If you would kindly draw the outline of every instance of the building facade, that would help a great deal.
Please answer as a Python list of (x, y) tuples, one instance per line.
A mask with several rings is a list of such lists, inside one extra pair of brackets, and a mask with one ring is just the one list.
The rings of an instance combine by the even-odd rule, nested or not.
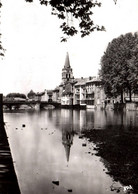
[(92, 77), (84, 78), (83, 77), (79, 78), (74, 78), (73, 73), (73, 71), (71, 67), (69, 58), (69, 54), (67, 53), (64, 66), (62, 70), (62, 81), (58, 88), (58, 89), (53, 91), (53, 100), (61, 103), (62, 106), (74, 106), (90, 108), (101, 108), (104, 106), (104, 102), (105, 96), (104, 91), (102, 87), (102, 84), (100, 79), (96, 77)]
[[(71, 67), (69, 58), (69, 54), (67, 53), (64, 66), (62, 70), (61, 83), (60, 85), (53, 90), (47, 91), (49, 90), (45, 90), (45, 94), (42, 98), (42, 100), (47, 101), (52, 101), (60, 103), (62, 107), (77, 107), (94, 108), (100, 109), (103, 108), (110, 109), (114, 108), (114, 104), (119, 103), (120, 103), (121, 99), (120, 95), (117, 98), (113, 99), (109, 99), (105, 94), (104, 90), (103, 85), (99, 77), (93, 77), (91, 76), (86, 78), (80, 77), (82, 78), (74, 78), (73, 73), (73, 71)], [(132, 101), (134, 102), (138, 102), (138, 91), (134, 94), (132, 94)], [(129, 100), (129, 95), (126, 93), (124, 93), (124, 102), (130, 101)]]

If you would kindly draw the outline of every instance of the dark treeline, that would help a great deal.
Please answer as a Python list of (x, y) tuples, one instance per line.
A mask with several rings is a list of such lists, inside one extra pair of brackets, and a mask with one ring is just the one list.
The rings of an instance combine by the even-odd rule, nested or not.
[(9, 93), (10, 94), (6, 95), (6, 98), (21, 98), (26, 99), (26, 95), (21, 93)]

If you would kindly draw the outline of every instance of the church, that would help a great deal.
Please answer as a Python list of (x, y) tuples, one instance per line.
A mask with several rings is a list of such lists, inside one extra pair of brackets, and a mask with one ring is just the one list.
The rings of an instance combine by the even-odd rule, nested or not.
[(53, 100), (56, 101), (60, 102), (62, 107), (70, 107), (89, 108), (101, 108), (105, 105), (103, 104), (104, 102), (105, 96), (101, 81), (98, 77), (94, 77), (82, 78), (84, 77), (78, 78), (74, 78), (73, 73), (73, 71), (71, 67), (69, 58), (69, 54), (67, 53), (64, 66), (62, 70), (62, 81), (58, 88), (56, 88), (53, 92)]
[(106, 97), (103, 89), (101, 79), (100, 81), (99, 77), (90, 76), (86, 78), (80, 77), (82, 78), (74, 78), (73, 73), (73, 71), (71, 67), (69, 58), (69, 54), (67, 52), (66, 56), (64, 66), (62, 70), (61, 82), (60, 85), (53, 90), (45, 90), (45, 94), (42, 98), (41, 100), (44, 101), (52, 101), (57, 102), (61, 104), (61, 107), (68, 108), (104, 108), (104, 102)]
[(67, 53), (64, 66), (62, 70), (62, 81), (60, 85), (59, 84), (59, 89), (60, 99), (61, 105), (66, 106), (66, 105), (68, 106), (72, 106), (73, 104), (73, 98), (74, 90), (74, 86), (76, 82), (74, 78), (72, 69), (70, 65), (69, 54)]
[[(83, 77), (79, 78), (74, 78), (73, 73), (73, 71), (71, 67), (69, 58), (69, 54), (67, 52), (64, 65), (62, 71), (61, 81), (60, 85), (53, 90), (47, 91), (49, 90), (45, 90), (45, 94), (42, 98), (42, 101), (52, 101), (57, 102), (61, 104), (61, 107), (68, 108), (75, 108), (100, 109), (110, 109), (114, 108), (114, 103), (119, 102), (120, 102), (120, 95), (118, 98), (114, 99), (109, 99), (105, 94), (103, 86), (101, 81), (99, 77), (97, 76), (91, 76), (84, 78)], [(135, 101), (138, 99), (138, 95), (133, 93), (132, 97)], [(126, 101), (128, 97), (126, 93), (124, 93), (124, 97)]]

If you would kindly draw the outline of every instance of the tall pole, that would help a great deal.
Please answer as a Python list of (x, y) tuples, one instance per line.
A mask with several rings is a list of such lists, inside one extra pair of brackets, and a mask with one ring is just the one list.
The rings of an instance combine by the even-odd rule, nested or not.
[(0, 94), (0, 125), (3, 124), (4, 124), (3, 113), (3, 94)]

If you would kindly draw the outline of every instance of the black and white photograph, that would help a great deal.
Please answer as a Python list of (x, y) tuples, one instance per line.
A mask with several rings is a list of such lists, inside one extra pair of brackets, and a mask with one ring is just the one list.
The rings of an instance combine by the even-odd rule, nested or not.
[(0, 0), (0, 7), (0, 194), (117, 194), (138, 194), (138, 0)]

